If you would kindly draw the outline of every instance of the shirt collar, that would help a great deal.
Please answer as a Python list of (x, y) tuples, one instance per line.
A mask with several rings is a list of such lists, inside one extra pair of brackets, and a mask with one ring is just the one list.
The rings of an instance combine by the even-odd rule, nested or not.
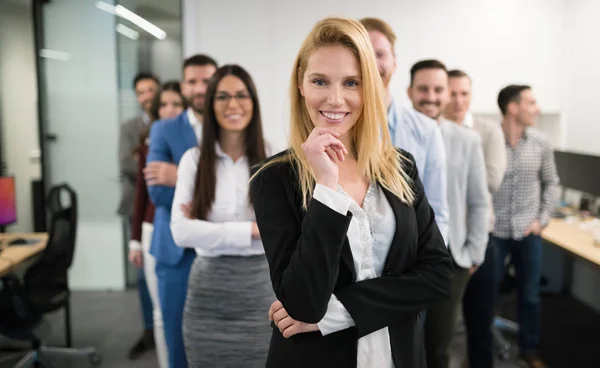
[(201, 123), (197, 118), (192, 108), (190, 106), (187, 110), (187, 116), (189, 121), (192, 126), (192, 127), (201, 125)]
[(392, 98), (391, 101), (390, 105), (388, 109), (388, 123), (389, 127), (394, 128), (395, 128), (397, 123), (397, 119), (396, 106), (394, 98)]
[(474, 124), (474, 120), (473, 115), (469, 112), (467, 112), (464, 119), (462, 123), (462, 125), (468, 128), (473, 128)]
[[(231, 159), (231, 157), (229, 155), (222, 151), (222, 150), (219, 143), (215, 143), (215, 152), (217, 156), (218, 157), (222, 159), (226, 158), (227, 159)], [(244, 154), (237, 162), (247, 159), (246, 158), (246, 156)]]
[(148, 113), (144, 112), (143, 111), (142, 117), (142, 121), (143, 119), (144, 124), (148, 125), (151, 121), (151, 119)]

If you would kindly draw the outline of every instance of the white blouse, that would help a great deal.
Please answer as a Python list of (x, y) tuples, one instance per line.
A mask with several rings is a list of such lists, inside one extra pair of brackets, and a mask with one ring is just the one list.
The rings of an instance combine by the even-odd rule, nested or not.
[[(319, 201), (342, 215), (346, 215), (349, 210), (353, 214), (347, 234), (353, 258), (357, 281), (381, 277), (385, 261), (391, 245), (396, 229), (395, 217), (392, 209), (381, 187), (375, 184), (371, 184), (366, 194), (362, 209), (340, 186), (337, 192), (327, 187), (317, 184), (312, 197)], [(357, 351), (357, 368), (375, 367), (386, 368), (393, 368), (389, 330), (385, 327), (359, 339)], [(356, 325), (343, 304), (332, 294), (325, 317), (317, 325), (324, 336)]]
[(245, 156), (234, 162), (231, 157), (224, 153), (217, 143), (216, 148), (217, 157), (216, 168), (216, 186), (215, 199), (212, 207), (207, 216), (207, 221), (186, 218), (181, 208), (181, 204), (190, 204), (194, 198), (195, 182), (200, 150), (196, 147), (185, 152), (180, 161), (178, 169), (178, 175), (172, 208), (170, 225), (174, 241), (178, 246), (194, 248), (199, 256), (210, 257), (215, 257), (227, 255), (246, 256), (265, 254), (261, 240), (252, 238), (252, 224), (255, 220), (254, 210), (249, 201), (249, 180), (250, 170)]

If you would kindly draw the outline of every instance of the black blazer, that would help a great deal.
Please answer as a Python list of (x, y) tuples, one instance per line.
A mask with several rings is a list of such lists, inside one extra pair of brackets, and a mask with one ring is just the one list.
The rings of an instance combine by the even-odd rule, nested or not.
[[(266, 366), (291, 368), (356, 367), (357, 347), (358, 338), (387, 326), (389, 330), (394, 363), (396, 367), (418, 368), (427, 366), (425, 362), (421, 324), (417, 314), (449, 296), (452, 277), (451, 259), (434, 219), (434, 214), (425, 196), (414, 159), (408, 152), (400, 151), (408, 159), (403, 162), (405, 172), (410, 176), (416, 197), (412, 206), (403, 203), (389, 191), (384, 191), (396, 217), (396, 230), (381, 277), (357, 282), (351, 250), (346, 235), (352, 216), (349, 211), (345, 217), (316, 200), (310, 201), (306, 211), (302, 210), (298, 176), (290, 163), (274, 164), (263, 171), (251, 182), (251, 193), (257, 220), (270, 269), (272, 284), (276, 295), (290, 316), (296, 320), (308, 323), (317, 323), (324, 317), (332, 292), (341, 301), (355, 322), (355, 327), (324, 336), (319, 332), (303, 333), (286, 340), (277, 328), (273, 329)], [(274, 157), (289, 153), (285, 151)]]

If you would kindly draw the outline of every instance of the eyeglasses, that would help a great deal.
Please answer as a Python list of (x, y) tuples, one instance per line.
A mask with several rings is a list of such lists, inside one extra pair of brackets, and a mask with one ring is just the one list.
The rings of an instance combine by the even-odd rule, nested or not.
[(220, 105), (218, 106), (224, 107), (228, 106), (230, 102), (232, 99), (236, 99), (237, 103), (240, 104), (246, 104), (251, 101), (251, 98), (249, 94), (243, 93), (239, 93), (233, 96), (227, 93), (221, 93), (215, 96), (215, 104)]

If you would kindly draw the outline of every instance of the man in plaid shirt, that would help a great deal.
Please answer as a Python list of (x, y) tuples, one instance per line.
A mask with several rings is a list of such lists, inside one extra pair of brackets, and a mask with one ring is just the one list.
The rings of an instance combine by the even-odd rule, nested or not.
[(492, 240), (497, 252), (497, 282), (501, 282), (505, 273), (505, 256), (510, 255), (515, 266), (518, 294), (519, 345), (520, 349), (519, 363), (526, 367), (541, 368), (545, 366), (537, 354), (540, 332), (540, 298), (539, 294), (541, 273), (542, 253), (541, 231), (547, 224), (554, 207), (555, 191), (558, 184), (558, 179), (553, 150), (547, 138), (540, 132), (532, 128), (539, 114), (539, 109), (530, 86), (518, 85), (510, 85), (501, 90), (498, 97), (498, 104), (503, 115), (502, 126), (506, 142), (507, 168), (502, 184), (493, 197), (493, 204), (496, 220)]

